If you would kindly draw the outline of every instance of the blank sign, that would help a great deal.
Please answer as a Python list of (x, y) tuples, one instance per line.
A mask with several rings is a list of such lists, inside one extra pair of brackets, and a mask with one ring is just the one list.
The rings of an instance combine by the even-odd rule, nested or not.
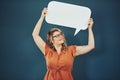
[(80, 30), (84, 30), (87, 29), (88, 25), (88, 21), (89, 21), (91, 15), (91, 11), (88, 7), (80, 6), (72, 4), (61, 2), (55, 1), (51, 1), (51, 3), (50, 1), (48, 5), (47, 9), (48, 7), (48, 11), (45, 18), (45, 19), (47, 23), (58, 25), (65, 27), (75, 28), (76, 30), (74, 35), (76, 35)]

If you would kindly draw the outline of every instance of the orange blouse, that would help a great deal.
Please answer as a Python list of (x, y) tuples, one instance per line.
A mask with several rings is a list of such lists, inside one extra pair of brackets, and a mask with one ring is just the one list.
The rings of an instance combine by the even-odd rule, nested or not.
[(45, 74), (44, 80), (73, 80), (72, 74), (72, 70), (74, 58), (73, 54), (75, 54), (76, 48), (76, 46), (69, 46), (65, 49), (67, 50), (60, 51), (62, 52), (59, 54), (55, 51), (53, 50), (46, 44), (45, 49), (45, 57), (47, 69), (46, 76)]

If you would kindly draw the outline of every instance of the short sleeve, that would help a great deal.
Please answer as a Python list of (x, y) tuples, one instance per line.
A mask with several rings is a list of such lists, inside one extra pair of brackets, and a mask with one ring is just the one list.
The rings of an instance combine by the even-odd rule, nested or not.
[(50, 48), (48, 44), (46, 42), (45, 47), (45, 57), (50, 50)]
[(74, 56), (76, 52), (76, 45), (74, 45), (70, 47), (72, 56)]

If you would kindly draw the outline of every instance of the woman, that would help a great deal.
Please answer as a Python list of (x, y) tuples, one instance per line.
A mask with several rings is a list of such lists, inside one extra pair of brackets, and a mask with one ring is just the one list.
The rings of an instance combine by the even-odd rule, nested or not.
[(47, 8), (44, 8), (42, 12), (41, 16), (34, 29), (32, 35), (34, 40), (36, 44), (42, 52), (44, 54), (46, 62), (47, 70), (47, 72), (44, 78), (44, 80), (73, 80), (72, 73), (72, 68), (75, 55), (76, 56), (84, 54), (92, 50), (95, 46), (94, 42), (94, 38), (92, 30), (93, 21), (91, 18), (88, 24), (88, 32), (89, 34), (88, 45), (80, 46), (73, 45), (69, 46), (67, 46), (65, 38), (63, 33), (60, 29), (56, 28), (51, 29), (48, 33), (47, 36), (47, 42), (45, 43), (44, 41), (39, 35), (42, 24), (43, 21), (45, 16), (46, 16), (47, 10)]

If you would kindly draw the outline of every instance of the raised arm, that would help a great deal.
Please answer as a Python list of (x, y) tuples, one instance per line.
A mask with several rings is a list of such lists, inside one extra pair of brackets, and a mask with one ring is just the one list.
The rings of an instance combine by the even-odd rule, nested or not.
[(92, 29), (93, 23), (93, 19), (91, 17), (88, 24), (88, 45), (78, 46), (76, 48), (76, 52), (74, 56), (76, 56), (80, 55), (85, 54), (95, 48), (94, 36), (93, 33)]
[(43, 39), (42, 39), (40, 35), (39, 37), (39, 34), (41, 29), (42, 23), (44, 19), (44, 17), (45, 17), (47, 12), (47, 8), (44, 8), (43, 10), (40, 18), (35, 26), (35, 27), (32, 34), (34, 40), (39, 49), (41, 50), (44, 55), (45, 53), (45, 43)]

